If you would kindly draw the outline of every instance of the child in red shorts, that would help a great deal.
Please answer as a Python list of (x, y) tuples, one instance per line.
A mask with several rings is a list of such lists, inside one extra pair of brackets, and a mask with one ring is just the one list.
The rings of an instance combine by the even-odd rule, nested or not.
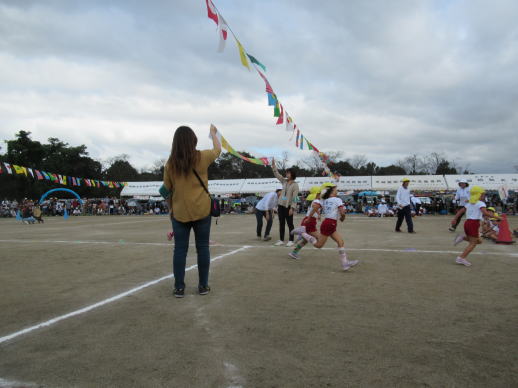
[(457, 257), (455, 263), (466, 266), (471, 266), (471, 263), (466, 258), (473, 250), (477, 245), (483, 243), (479, 235), (480, 223), (484, 216), (491, 217), (491, 214), (486, 210), (486, 205), (483, 201), (485, 192), (483, 188), (479, 186), (475, 186), (471, 189), (469, 202), (465, 204), (464, 208), (459, 211), (458, 216), (460, 216), (464, 213), (466, 213), (466, 220), (464, 223), (464, 233), (457, 235), (454, 241), (454, 245), (456, 245), (463, 241), (467, 241), (468, 245), (459, 257)]
[[(315, 186), (310, 189), (310, 193), (306, 199), (311, 202), (311, 206), (309, 207), (306, 215), (302, 221), (300, 227), (294, 229), (291, 233), (300, 235), (296, 243), (294, 250), (288, 256), (294, 259), (299, 259), (299, 251), (306, 245), (308, 241), (313, 244), (316, 243), (319, 236), (317, 229), (317, 222), (320, 218), (322, 206), (320, 199), (320, 193), (322, 188), (319, 186)], [(303, 233), (305, 233), (311, 237), (307, 242), (301, 235)]]
[[(336, 184), (327, 184), (327, 187), (322, 191), (320, 196), (322, 204), (322, 208), (325, 218), (320, 227), (320, 235), (317, 242), (313, 244), (315, 248), (320, 248), (324, 246), (328, 238), (331, 237), (337, 244), (339, 253), (339, 257), (344, 271), (348, 270), (360, 262), (357, 260), (348, 260), (346, 251), (345, 250), (345, 244), (343, 239), (337, 230), (337, 222), (338, 217), (342, 223), (345, 218), (345, 208), (342, 200), (338, 196), (337, 188)], [(302, 237), (308, 241), (313, 237), (308, 235), (307, 233), (301, 233)]]

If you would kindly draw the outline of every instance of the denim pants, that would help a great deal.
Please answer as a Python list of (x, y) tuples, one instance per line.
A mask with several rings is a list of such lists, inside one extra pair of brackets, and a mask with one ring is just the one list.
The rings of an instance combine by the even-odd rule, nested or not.
[(262, 233), (263, 222), (263, 218), (266, 218), (267, 213), (269, 216), (269, 220), (267, 220), (266, 228), (264, 237), (269, 237), (273, 222), (272, 211), (263, 211), (256, 208), (256, 210), (255, 208), (256, 214), (257, 226), (256, 233), (258, 237), (261, 237)]
[(178, 289), (185, 289), (185, 283), (184, 281), (185, 275), (186, 260), (189, 244), (189, 240), (191, 228), (194, 230), (195, 242), (197, 253), (197, 259), (199, 279), (199, 286), (208, 286), (208, 282), (210, 262), (209, 240), (211, 223), (211, 217), (210, 215), (202, 219), (195, 221), (183, 223), (173, 219), (172, 222), (175, 243), (174, 247), (173, 260), (174, 287)]

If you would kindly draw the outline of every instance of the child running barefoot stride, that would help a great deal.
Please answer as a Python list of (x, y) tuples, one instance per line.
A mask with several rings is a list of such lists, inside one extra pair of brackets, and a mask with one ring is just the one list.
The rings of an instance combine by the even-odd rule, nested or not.
[(483, 216), (491, 217), (490, 212), (486, 209), (486, 205), (483, 201), (485, 192), (483, 188), (479, 186), (473, 186), (470, 193), (470, 200), (465, 204), (464, 209), (461, 209), (458, 214), (460, 216), (464, 213), (466, 213), (466, 220), (464, 223), (464, 233), (457, 235), (454, 241), (454, 245), (456, 245), (463, 241), (467, 241), (468, 245), (459, 257), (457, 257), (455, 263), (466, 266), (471, 266), (471, 262), (466, 259), (476, 246), (477, 245), (483, 243), (479, 235), (480, 222), (483, 218)]
[(300, 227), (294, 229), (290, 234), (298, 234), (299, 236), (293, 251), (289, 253), (289, 256), (294, 259), (299, 259), (298, 252), (306, 245), (308, 241), (301, 237), (301, 233), (306, 233), (313, 238), (309, 242), (313, 244), (317, 242), (319, 235), (317, 231), (317, 219), (320, 220), (320, 217), (322, 206), (320, 199), (320, 194), (322, 187), (318, 186), (314, 186), (310, 188), (310, 193), (306, 199), (311, 202), (311, 206), (309, 207), (306, 215), (302, 221)]
[[(337, 197), (337, 185), (328, 183), (320, 195), (320, 199), (322, 204), (322, 208), (325, 218), (320, 227), (320, 235), (317, 240), (313, 245), (317, 248), (320, 248), (324, 246), (329, 236), (337, 243), (339, 255), (343, 270), (346, 271), (360, 262), (357, 260), (348, 260), (347, 254), (345, 250), (345, 244), (343, 239), (336, 229), (338, 217), (342, 223), (345, 218), (345, 208), (341, 199)], [(310, 235), (305, 232), (301, 232), (301, 236), (307, 241), (312, 242), (315, 237)]]

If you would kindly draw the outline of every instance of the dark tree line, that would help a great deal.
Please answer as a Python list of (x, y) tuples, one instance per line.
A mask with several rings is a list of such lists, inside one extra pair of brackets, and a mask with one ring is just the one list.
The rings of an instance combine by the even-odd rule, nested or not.
[[(104, 162), (91, 158), (85, 145), (72, 146), (56, 138), (49, 138), (46, 144), (31, 139), (31, 132), (19, 131), (12, 140), (5, 141), (5, 152), (0, 154), (0, 161), (63, 175), (100, 180), (123, 181), (162, 181), (165, 159), (157, 160), (152, 168), (138, 170), (128, 161), (129, 155), (118, 155)], [(382, 175), (455, 174), (459, 172), (468, 173), (466, 169), (462, 170), (454, 162), (448, 161), (443, 154), (433, 153), (424, 156), (411, 155), (390, 166), (378, 166), (361, 154), (344, 160), (339, 152), (331, 155), (334, 162), (329, 165), (332, 171), (343, 176)], [(209, 168), (209, 179), (272, 178), (273, 174), (270, 167), (252, 164), (235, 157), (228, 153), (224, 153)], [(51, 188), (64, 187), (45, 180), (39, 180), (21, 175), (9, 175), (4, 171), (0, 176), (0, 199), (38, 198)], [(277, 163), (281, 170), (291, 167), (297, 171), (298, 176), (321, 176), (323, 172), (321, 161), (315, 153), (294, 164), (290, 163), (286, 152), (282, 157), (278, 158)], [(111, 189), (106, 187), (92, 188), (83, 184), (72, 188), (82, 197), (95, 198), (120, 195), (120, 189)], [(246, 157), (254, 157), (250, 153), (242, 152)]]

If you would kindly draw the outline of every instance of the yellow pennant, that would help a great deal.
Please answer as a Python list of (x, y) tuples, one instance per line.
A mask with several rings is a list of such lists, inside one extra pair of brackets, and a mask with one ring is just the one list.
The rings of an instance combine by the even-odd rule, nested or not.
[(240, 56), (241, 62), (248, 70), (250, 70), (250, 66), (244, 49), (240, 42), (236, 39), (236, 41), (238, 48)]

